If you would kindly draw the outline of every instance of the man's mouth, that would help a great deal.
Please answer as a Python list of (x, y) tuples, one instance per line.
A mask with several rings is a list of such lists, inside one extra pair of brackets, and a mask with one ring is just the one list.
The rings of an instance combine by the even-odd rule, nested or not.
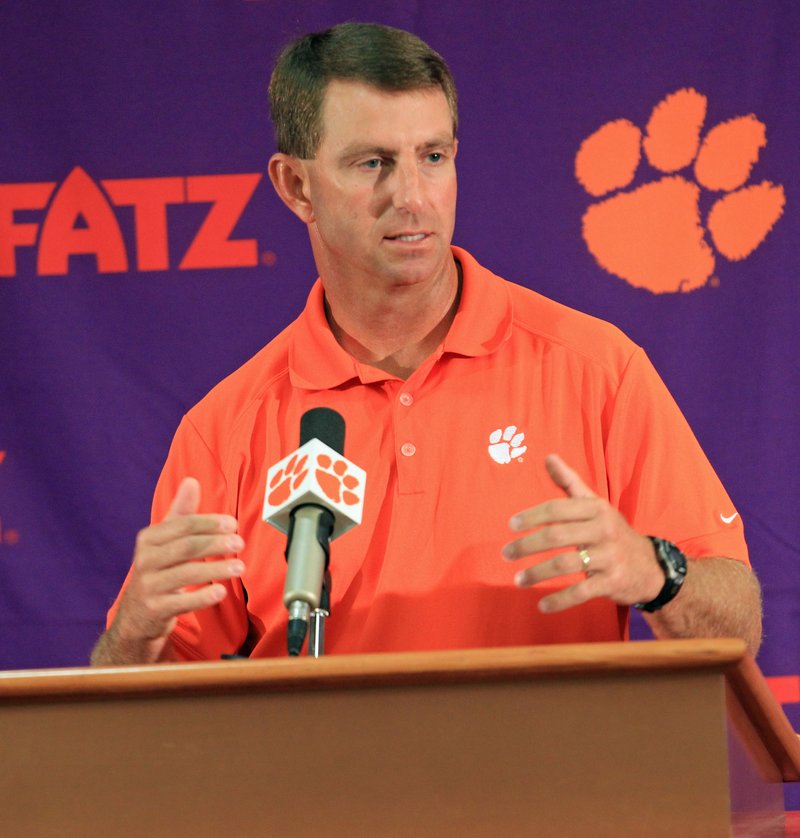
[(388, 239), (393, 240), (405, 242), (417, 242), (421, 241), (426, 238), (427, 234), (423, 232), (412, 234), (401, 234), (394, 236), (387, 236)]

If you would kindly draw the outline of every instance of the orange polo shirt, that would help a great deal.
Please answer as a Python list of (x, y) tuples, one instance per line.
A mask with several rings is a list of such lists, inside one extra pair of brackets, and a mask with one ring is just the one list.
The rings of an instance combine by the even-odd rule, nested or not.
[(326, 627), (326, 654), (620, 640), (627, 636), (628, 610), (598, 599), (559, 614), (539, 614), (535, 604), (546, 592), (571, 581), (567, 578), (520, 591), (512, 577), (526, 562), (504, 562), (500, 549), (514, 537), (507, 526), (510, 515), (561, 494), (547, 478), (544, 455), (557, 451), (597, 493), (619, 508), (636, 531), (668, 538), (693, 557), (723, 555), (748, 562), (742, 526), (732, 504), (683, 417), (643, 352), (612, 325), (566, 307), (491, 274), (462, 249), (452, 248), (464, 271), (460, 307), (441, 347), (406, 382), (355, 360), (337, 344), (324, 317), (322, 284), (317, 280), (301, 316), (247, 363), (223, 381), (182, 419), (154, 496), (153, 521), (164, 519), (181, 478), (194, 475), (202, 485), (202, 511), (236, 515), (246, 546), (240, 555), (247, 567), (242, 579), (226, 583), (230, 593), (220, 605), (180, 617), (172, 639), (179, 657), (208, 660), (245, 648), (255, 656), (285, 656), (287, 612), (282, 603), (285, 537), (260, 520), (268, 468), (298, 446), (300, 418), (310, 407), (327, 406), (341, 413), (346, 423), (345, 455), (368, 472), (363, 523), (331, 544), (332, 608)]

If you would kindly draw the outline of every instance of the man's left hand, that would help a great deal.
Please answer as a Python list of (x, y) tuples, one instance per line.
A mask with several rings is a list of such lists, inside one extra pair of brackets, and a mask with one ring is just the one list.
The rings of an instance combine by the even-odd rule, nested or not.
[(513, 532), (533, 531), (504, 546), (503, 554), (506, 559), (514, 561), (544, 552), (561, 551), (553, 557), (520, 571), (514, 579), (518, 587), (529, 587), (552, 578), (584, 572), (584, 579), (539, 600), (539, 609), (544, 612), (559, 612), (597, 597), (606, 597), (623, 606), (655, 599), (664, 584), (664, 574), (657, 561), (651, 540), (633, 530), (620, 512), (594, 493), (574, 470), (557, 455), (549, 455), (544, 462), (554, 484), (565, 492), (567, 497), (553, 499), (516, 514), (509, 523)]

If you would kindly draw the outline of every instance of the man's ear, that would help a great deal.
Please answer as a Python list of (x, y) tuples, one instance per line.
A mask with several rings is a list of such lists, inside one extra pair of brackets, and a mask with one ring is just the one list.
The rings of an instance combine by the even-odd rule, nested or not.
[(276, 153), (270, 159), (268, 167), (269, 177), (277, 194), (290, 210), (296, 214), (304, 223), (309, 224), (315, 220), (310, 194), (308, 171), (304, 161), (296, 157), (282, 153)]

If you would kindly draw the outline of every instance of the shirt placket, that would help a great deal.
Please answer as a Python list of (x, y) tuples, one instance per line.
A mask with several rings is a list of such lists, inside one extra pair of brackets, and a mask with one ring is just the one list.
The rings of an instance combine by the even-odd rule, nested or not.
[(422, 427), (416, 389), (407, 381), (396, 383), (391, 395), (392, 401), (395, 455), (398, 480), (398, 490), (400, 495), (419, 493), (425, 490), (424, 476), (425, 442), (420, 433)]

